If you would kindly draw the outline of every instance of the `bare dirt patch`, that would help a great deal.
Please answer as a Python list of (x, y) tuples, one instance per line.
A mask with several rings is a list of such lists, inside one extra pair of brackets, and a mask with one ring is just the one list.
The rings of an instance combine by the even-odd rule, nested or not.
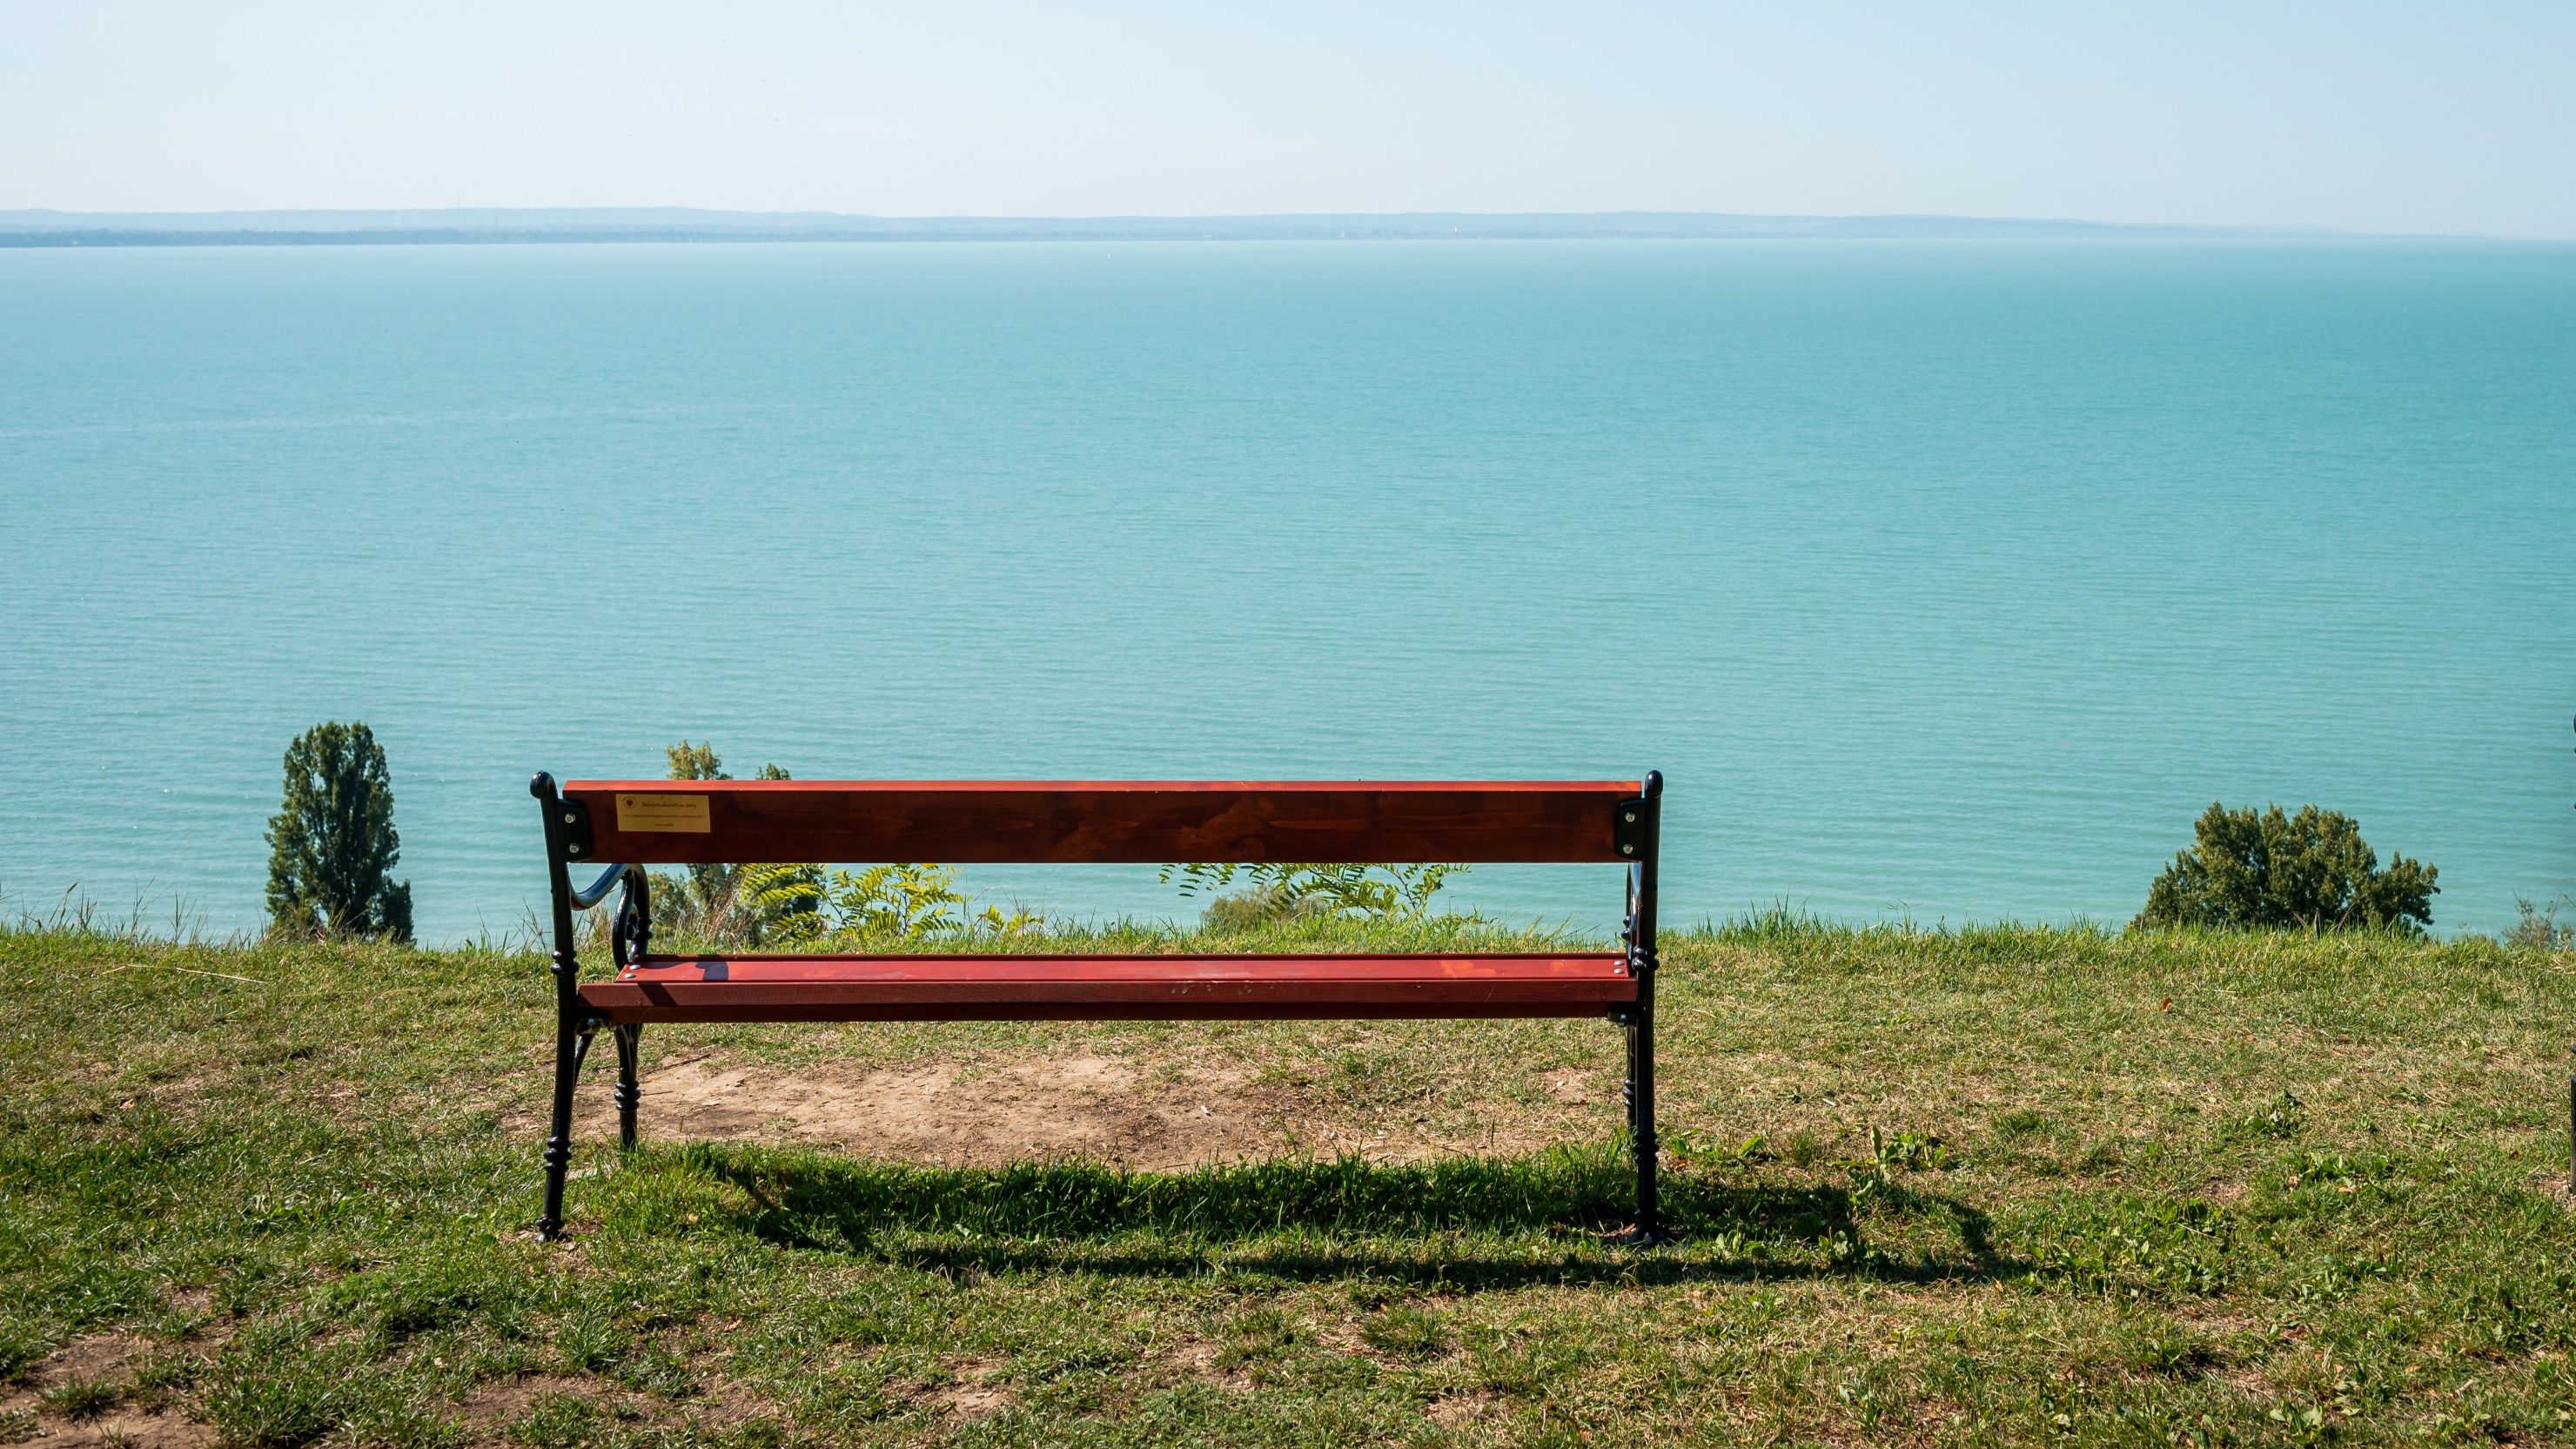
[(1489, 1392), (1479, 1391), (1446, 1395), (1433, 1399), (1425, 1408), (1426, 1416), (1443, 1428), (1454, 1432), (1490, 1423), (1500, 1415), (1500, 1400)]
[(495, 1429), (521, 1418), (538, 1398), (550, 1392), (577, 1392), (582, 1386), (580, 1379), (563, 1376), (542, 1374), (529, 1374), (489, 1381), (479, 1385), (458, 1405), (459, 1415), (467, 1426), (478, 1430)]
[(200, 1449), (216, 1442), (212, 1427), (191, 1421), (166, 1407), (117, 1403), (94, 1417), (76, 1420), (42, 1410), (42, 1392), (74, 1382), (124, 1383), (131, 1379), (131, 1365), (151, 1350), (150, 1341), (135, 1336), (109, 1334), (79, 1338), (33, 1366), (18, 1385), (0, 1395), (0, 1415), (33, 1415), (36, 1427), (33, 1437), (21, 1441), (51, 1449), (86, 1449), (90, 1446), (176, 1446), (180, 1449)]
[[(660, 1067), (643, 1075), (639, 1131), (646, 1139), (794, 1143), (834, 1147), (861, 1155), (967, 1168), (1076, 1157), (1136, 1170), (1174, 1170), (1287, 1155), (1357, 1155), (1381, 1162), (1500, 1148), (1490, 1118), (1475, 1142), (1453, 1142), (1405, 1113), (1349, 1121), (1245, 1066), (1162, 1061), (1150, 1065), (1091, 1053), (990, 1063), (930, 1062), (903, 1068), (855, 1068), (823, 1063), (781, 1069), (720, 1054)], [(577, 1115), (578, 1135), (613, 1136), (616, 1116), (603, 1083), (586, 1080)]]
[(950, 1364), (953, 1380), (922, 1395), (922, 1402), (944, 1409), (961, 1418), (980, 1417), (1006, 1407), (1010, 1401), (1010, 1394), (1004, 1385), (991, 1381), (997, 1366), (978, 1360), (965, 1360)]
[(75, 1381), (93, 1381), (120, 1377), (120, 1371), (132, 1360), (150, 1351), (150, 1341), (132, 1335), (104, 1334), (78, 1338), (35, 1364), (27, 1373), (25, 1382), (40, 1391)]
[(529, 1373), (483, 1382), (457, 1405), (457, 1416), (476, 1443), (497, 1441), (508, 1427), (526, 1417), (541, 1399), (557, 1396), (578, 1398), (604, 1409), (641, 1406), (640, 1395), (614, 1390), (587, 1376), (549, 1373)]
[[(1153, 1075), (1112, 1057), (1077, 1055), (970, 1068), (946, 1061), (905, 1068), (855, 1070), (820, 1064), (785, 1070), (714, 1057), (662, 1068), (643, 1077), (642, 1131), (649, 1136), (691, 1140), (748, 1140), (828, 1145), (864, 1154), (963, 1167), (1078, 1156), (1135, 1168), (1170, 1169), (1267, 1154), (1281, 1141), (1273, 1111), (1244, 1090), (1248, 1075), (1208, 1070)], [(593, 1102), (582, 1126), (602, 1135), (615, 1131), (613, 1107)]]

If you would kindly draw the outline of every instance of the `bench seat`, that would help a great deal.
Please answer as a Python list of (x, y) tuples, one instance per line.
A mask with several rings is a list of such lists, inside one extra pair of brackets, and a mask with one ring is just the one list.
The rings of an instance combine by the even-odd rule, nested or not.
[(801, 955), (755, 954), (650, 956), (620, 969), (613, 980), (580, 985), (581, 1003), (607, 1022), (840, 1021), (1050, 1019), (1218, 1019), (1568, 1017), (1600, 1016), (1638, 1001), (1637, 981), (1624, 954), (1477, 953), (1358, 955)]

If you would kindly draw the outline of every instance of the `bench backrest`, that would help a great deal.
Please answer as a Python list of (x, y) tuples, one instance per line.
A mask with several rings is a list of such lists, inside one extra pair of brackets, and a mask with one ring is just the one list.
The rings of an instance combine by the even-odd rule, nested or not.
[(800, 861), (1005, 863), (1074, 862), (1618, 862), (1651, 850), (1651, 817), (1638, 782), (1463, 783), (1307, 782), (929, 782), (923, 781), (571, 781), (561, 789), (567, 820), (554, 834), (566, 859), (639, 864)]

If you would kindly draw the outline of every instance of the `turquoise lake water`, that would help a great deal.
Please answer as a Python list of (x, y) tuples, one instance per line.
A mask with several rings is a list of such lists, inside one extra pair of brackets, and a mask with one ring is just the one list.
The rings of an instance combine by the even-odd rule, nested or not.
[[(513, 930), (543, 884), (527, 774), (658, 775), (667, 741), (711, 738), (741, 774), (773, 759), (803, 777), (1610, 777), (1667, 772), (1668, 921), (1784, 903), (1836, 918), (2126, 920), (2209, 801), (2319, 803), (2358, 815), (2370, 840), (2440, 866), (2439, 929), (2491, 929), (2576, 879), (2576, 248), (2495, 244), (1731, 243), (399, 247), (0, 252), (0, 886), (13, 910), (45, 910), (65, 889), (220, 931), (256, 926), (283, 745), (316, 719), (366, 719), (389, 748), (423, 936)], [(1616, 868), (1484, 868), (1453, 887), (1461, 903), (1597, 930), (1614, 914)], [(1183, 913), (1150, 869), (975, 870), (968, 886), (1066, 914)]]

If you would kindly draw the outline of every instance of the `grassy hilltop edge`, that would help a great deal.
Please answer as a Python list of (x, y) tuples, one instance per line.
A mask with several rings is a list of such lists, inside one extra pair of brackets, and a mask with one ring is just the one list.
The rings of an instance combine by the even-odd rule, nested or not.
[[(569, 1245), (532, 1241), (552, 998), (537, 956), (350, 946), (195, 946), (56, 932), (0, 932), (0, 1441), (473, 1444), (2061, 1442), (2576, 1442), (2576, 1234), (2566, 1193), (2566, 1045), (2576, 1024), (2576, 956), (2474, 940), (1827, 927), (1776, 922), (1666, 936), (1658, 1015), (1668, 1207), (1683, 1243), (1647, 1253), (1606, 1244), (1629, 1187), (1616, 1153), (1618, 1037), (1604, 1022), (954, 1025), (650, 1028), (641, 1152), (615, 1153), (601, 1061), (587, 1075)], [(1211, 945), (1461, 945), (1458, 926), (1226, 937)], [(1094, 946), (1185, 949), (1188, 936), (1108, 932)]]

